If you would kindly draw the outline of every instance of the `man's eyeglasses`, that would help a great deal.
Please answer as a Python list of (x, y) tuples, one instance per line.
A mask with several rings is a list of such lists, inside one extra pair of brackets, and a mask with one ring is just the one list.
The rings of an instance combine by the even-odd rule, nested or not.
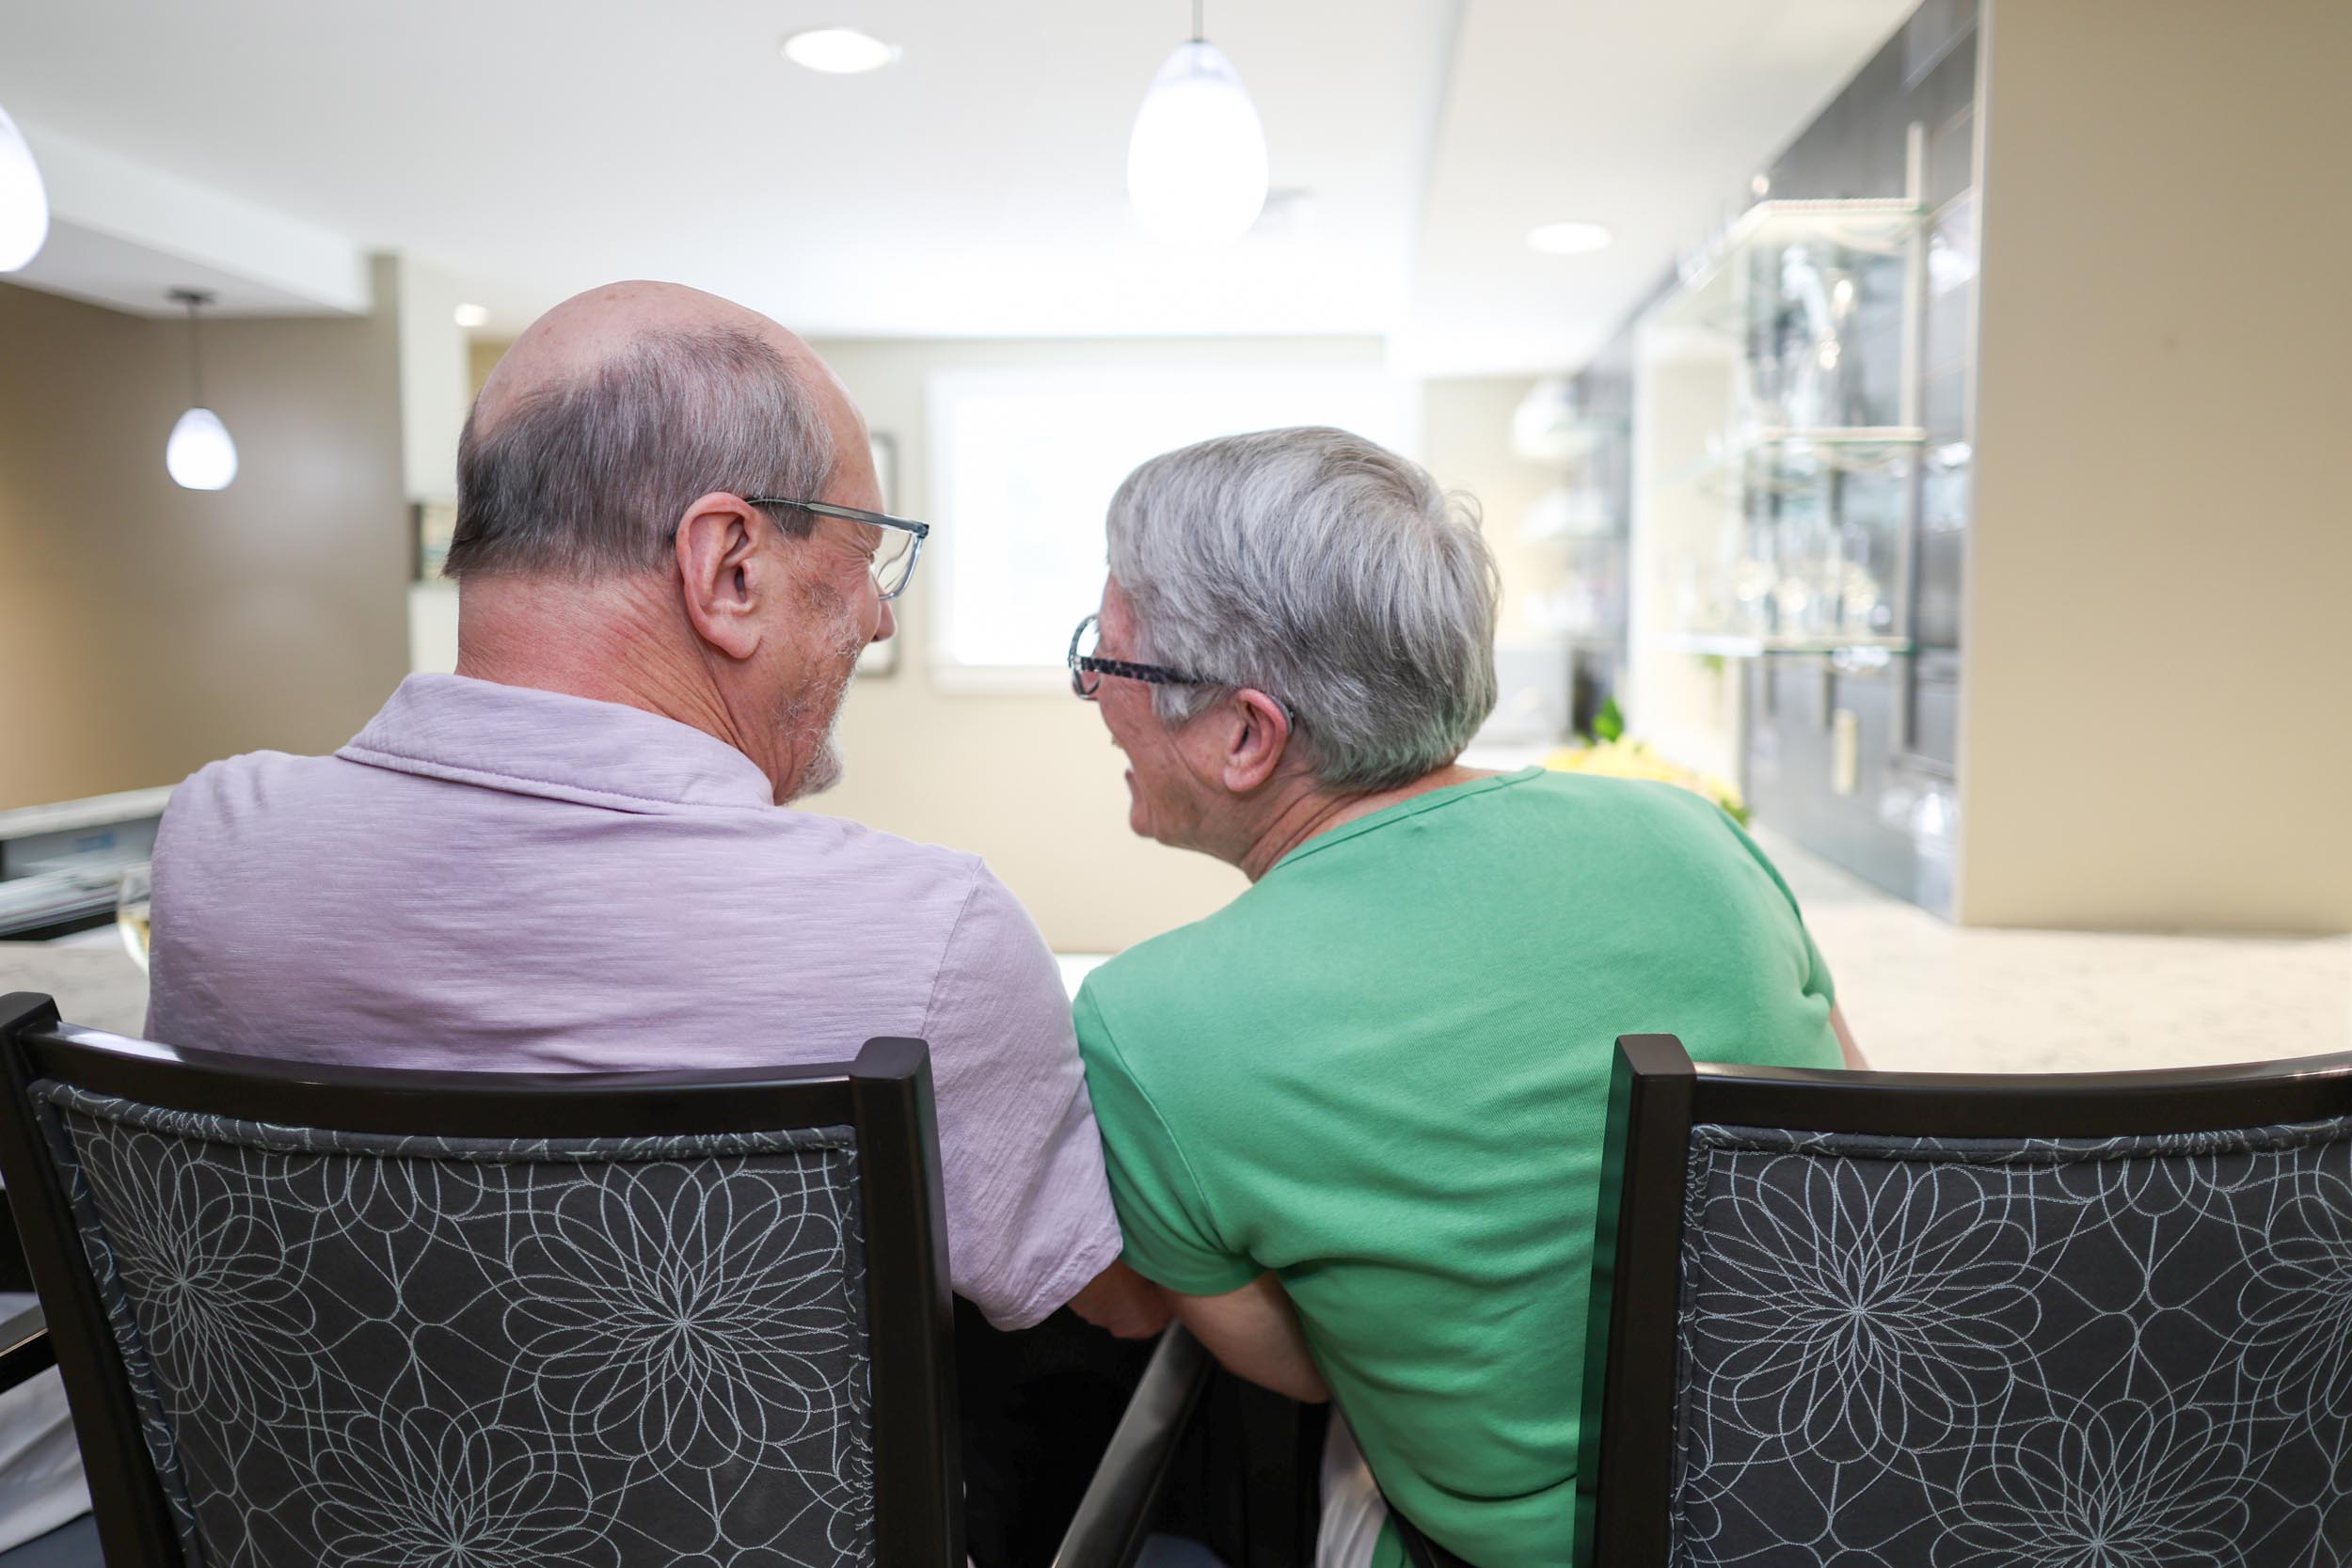
[(765, 508), (787, 507), (816, 515), (869, 525), (883, 531), (881, 544), (868, 565), (881, 599), (893, 600), (904, 592), (911, 580), (930, 529), (929, 524), (838, 505), (770, 497), (749, 496), (741, 498), (749, 504)]
[(1158, 685), (1193, 685), (1213, 684), (1161, 666), (1097, 657), (1093, 652), (1099, 641), (1099, 615), (1089, 613), (1080, 621), (1071, 641), (1068, 656), (1073, 691), (1082, 698), (1092, 700), (1104, 676), (1115, 676)]

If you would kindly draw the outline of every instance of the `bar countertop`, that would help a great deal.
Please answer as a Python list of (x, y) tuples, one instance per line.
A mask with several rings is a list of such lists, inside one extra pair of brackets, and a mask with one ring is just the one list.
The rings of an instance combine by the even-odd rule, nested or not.
[[(1835, 977), (1850, 1023), (1872, 1066), (1898, 1070), (2010, 1071), (2103, 1070), (2246, 1061), (2352, 1050), (2352, 937), (2220, 937), (1958, 928), (1867, 885), (1767, 833), (1762, 839), (1795, 892)], [(110, 927), (50, 943), (0, 942), (0, 989), (51, 991), (68, 1021), (135, 1036), (143, 1028), (147, 985)], [(1073, 954), (1062, 958), (1072, 983), (1099, 958)]]

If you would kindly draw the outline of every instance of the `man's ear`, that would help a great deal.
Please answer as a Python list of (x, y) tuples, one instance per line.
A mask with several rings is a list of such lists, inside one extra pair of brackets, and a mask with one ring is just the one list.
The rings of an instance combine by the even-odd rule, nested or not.
[(1227, 700), (1221, 777), (1226, 790), (1237, 795), (1251, 794), (1273, 779), (1283, 761), (1291, 736), (1291, 720), (1280, 703), (1255, 689), (1240, 689)]
[(757, 615), (763, 596), (775, 591), (772, 569), (759, 552), (763, 530), (769, 526), (759, 513), (738, 496), (713, 491), (691, 503), (679, 519), (675, 541), (675, 561), (681, 577), (684, 607), (696, 634), (718, 653), (736, 660), (748, 659), (757, 652), (763, 637)]

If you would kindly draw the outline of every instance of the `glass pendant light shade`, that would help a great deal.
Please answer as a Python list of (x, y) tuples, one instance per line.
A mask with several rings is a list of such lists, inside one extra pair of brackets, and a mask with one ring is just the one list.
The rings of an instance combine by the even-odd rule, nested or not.
[(4, 110), (0, 110), (0, 273), (14, 272), (28, 264), (41, 249), (49, 230), (49, 207), (41, 177), (24, 136)]
[(192, 404), (177, 420), (167, 442), (166, 466), (170, 477), (184, 488), (212, 491), (227, 487), (238, 471), (238, 451), (222, 420), (204, 404), (198, 317), (200, 309), (213, 303), (215, 295), (205, 290), (180, 288), (169, 291), (167, 297), (188, 309)]
[(1268, 156), (1263, 128), (1253, 103), (1230, 60), (1213, 45), (1197, 39), (1178, 46), (1158, 72), (1136, 117), (1129, 149), (1127, 190), (1145, 230), (1163, 240), (1192, 245), (1223, 245), (1238, 240), (1257, 221), (1268, 189)]
[(234, 443), (218, 415), (201, 406), (188, 408), (178, 420), (167, 440), (166, 458), (168, 475), (183, 487), (199, 490), (218, 490), (227, 486), (237, 475), (238, 458)]

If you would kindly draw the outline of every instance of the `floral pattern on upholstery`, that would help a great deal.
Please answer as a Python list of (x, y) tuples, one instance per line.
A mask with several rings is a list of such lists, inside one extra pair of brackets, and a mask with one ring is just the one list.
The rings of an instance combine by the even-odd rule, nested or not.
[(1672, 1561), (1752, 1568), (2336, 1568), (2352, 1561), (2352, 1120), (2237, 1132), (2103, 1140), (1927, 1140), (1720, 1127), (1693, 1128), (1682, 1251)]
[(845, 1129), (702, 1136), (517, 1141), (391, 1137), (285, 1128), (154, 1109), (44, 1083), (35, 1086), (191, 1564), (235, 1568), (324, 1561), (367, 1568), (633, 1568), (700, 1562), (839, 1568), (872, 1559), (870, 1399), (852, 1133)]

